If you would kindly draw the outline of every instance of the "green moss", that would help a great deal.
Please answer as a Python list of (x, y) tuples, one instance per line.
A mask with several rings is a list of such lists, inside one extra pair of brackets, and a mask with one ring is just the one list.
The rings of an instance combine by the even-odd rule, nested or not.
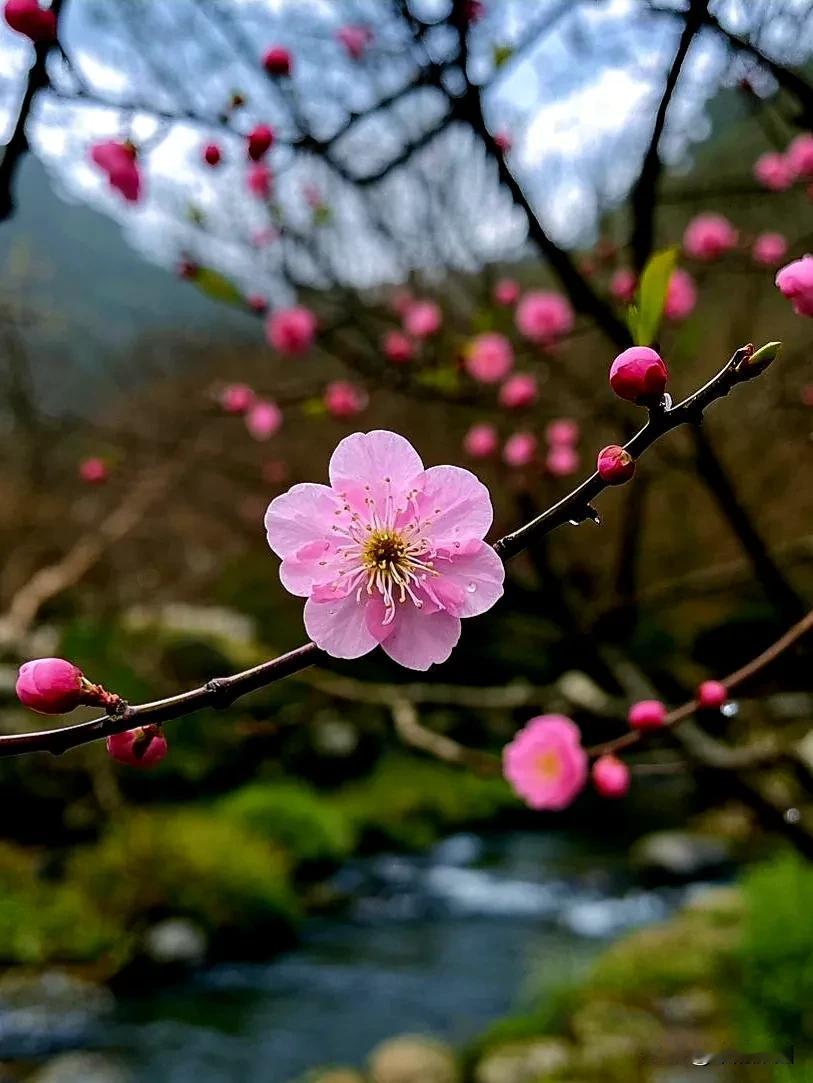
[(298, 907), (290, 885), (287, 862), (282, 854), (239, 825), (199, 812), (168, 810), (132, 813), (110, 829), (98, 844), (75, 853), (69, 867), (69, 877), (97, 902), (106, 914), (115, 915), (129, 926), (169, 915), (184, 915), (198, 922), (220, 943), (235, 948), (258, 937), (271, 937), (266, 949), (289, 939), (298, 917)]

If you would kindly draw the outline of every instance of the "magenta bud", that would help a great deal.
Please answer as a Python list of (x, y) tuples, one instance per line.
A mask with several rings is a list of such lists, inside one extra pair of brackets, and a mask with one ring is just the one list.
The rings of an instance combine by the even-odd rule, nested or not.
[(255, 162), (260, 161), (273, 144), (275, 138), (275, 134), (272, 128), (265, 124), (259, 124), (247, 135), (247, 152), (250, 159)]
[(268, 74), (274, 77), (287, 76), (291, 74), (292, 66), (292, 58), (289, 50), (283, 47), (271, 47), (265, 53), (263, 57), (263, 66)]
[(726, 703), (729, 697), (727, 688), (723, 683), (715, 680), (708, 680), (701, 683), (698, 688), (696, 694), (696, 699), (699, 707), (706, 709), (718, 709)]
[(597, 471), (599, 475), (607, 484), (614, 485), (621, 484), (631, 479), (635, 472), (635, 460), (624, 448), (618, 445), (609, 445), (600, 451), (597, 460)]
[(27, 661), (20, 667), (16, 687), (16, 693), (20, 701), (32, 710), (45, 714), (60, 714), (70, 712), (86, 700), (86, 688), (88, 684), (79, 668), (70, 662), (60, 658), (45, 658)]
[(168, 745), (161, 726), (156, 725), (148, 725), (109, 736), (106, 740), (106, 748), (110, 757), (119, 763), (138, 768), (149, 768), (160, 762), (167, 755)]
[(219, 146), (215, 143), (211, 143), (206, 145), (203, 152), (203, 158), (206, 164), (213, 167), (219, 165), (222, 159), (222, 154)]
[(631, 728), (639, 730), (648, 730), (660, 728), (664, 725), (667, 715), (667, 709), (662, 702), (655, 700), (643, 700), (634, 704), (630, 709), (628, 715), (628, 722)]
[(38, 0), (7, 0), (4, 9), (4, 15), (7, 25), (15, 31), (28, 37), (32, 42), (37, 43), (55, 41), (57, 34), (57, 18), (54, 11), (40, 7)]
[(668, 377), (668, 370), (660, 355), (652, 348), (644, 346), (633, 346), (624, 351), (616, 357), (610, 368), (609, 379), (612, 389), (619, 397), (632, 402), (645, 404), (657, 402), (663, 395)]
[(619, 798), (625, 796), (629, 789), (630, 783), (630, 773), (626, 764), (613, 755), (604, 755), (597, 759), (592, 766), (591, 775), (596, 790), (602, 797), (611, 798)]

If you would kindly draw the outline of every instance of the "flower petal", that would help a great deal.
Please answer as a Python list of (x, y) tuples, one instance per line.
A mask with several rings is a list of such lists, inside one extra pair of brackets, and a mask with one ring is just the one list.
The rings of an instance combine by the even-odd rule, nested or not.
[(446, 662), (460, 637), (461, 625), (459, 618), (441, 610), (427, 615), (408, 602), (398, 607), (392, 632), (382, 644), (382, 648), (393, 660), (410, 669), (427, 670), (432, 664)]
[(368, 433), (355, 433), (345, 438), (339, 443), (330, 460), (329, 471), (330, 482), (334, 489), (356, 493), (360, 490), (368, 491), (377, 504), (379, 513), (384, 513), (384, 503), (390, 494), (396, 502), (403, 498), (414, 481), (423, 472), (423, 463), (410, 442), (398, 434), (384, 430), (375, 430)]
[(489, 530), (493, 520), (493, 510), (490, 495), (485, 485), (470, 471), (456, 466), (437, 466), (426, 470), (423, 474), (421, 491), (416, 499), (421, 519), (430, 521), (426, 532), (436, 546), (474, 539), (481, 540)]
[(377, 644), (377, 640), (368, 630), (365, 618), (365, 605), (358, 603), (354, 592), (344, 597), (328, 601), (318, 601), (310, 597), (305, 605), (304, 620), (307, 633), (317, 646), (333, 657), (347, 659), (358, 658), (370, 652)]
[(265, 524), (269, 546), (280, 557), (292, 556), (305, 545), (314, 541), (333, 538), (333, 526), (349, 520), (349, 516), (340, 497), (327, 486), (313, 483), (295, 484), (288, 492), (277, 497), (270, 503), (265, 516)]
[(439, 574), (437, 580), (431, 583), (440, 598), (449, 586), (454, 586), (462, 597), (462, 602), (457, 606), (443, 605), (447, 610), (460, 617), (476, 616), (490, 609), (502, 596), (505, 573), (504, 565), (493, 548), (485, 542), (478, 542), (476, 550), (467, 545), (466, 551), (447, 559), (440, 558), (435, 561), (435, 569)]
[(289, 556), (285, 557), (280, 566), (279, 573), (282, 584), (290, 593), (302, 597), (309, 597), (315, 587), (331, 583), (339, 577), (339, 572), (344, 563), (335, 543), (329, 539), (320, 539), (305, 544)]

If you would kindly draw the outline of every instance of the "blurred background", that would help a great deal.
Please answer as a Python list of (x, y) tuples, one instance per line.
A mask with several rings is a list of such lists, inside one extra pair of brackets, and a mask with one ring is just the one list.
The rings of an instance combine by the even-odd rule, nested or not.
[[(379, 654), (304, 672), (219, 712), (204, 710), (167, 725), (169, 756), (149, 773), (113, 764), (102, 745), (0, 761), (0, 1080), (39, 1083), (292, 1083), (515, 1083), (695, 1079), (693, 1060), (726, 1049), (796, 1055), (796, 1068), (710, 1065), (704, 1079), (798, 1079), (813, 1036), (813, 832), (810, 649), (804, 643), (744, 688), (743, 697), (636, 752), (630, 797), (614, 803), (587, 792), (564, 814), (533, 813), (478, 761), (544, 710), (569, 714), (591, 744), (623, 733), (629, 703), (653, 694), (673, 705), (757, 655), (807, 612), (813, 580), (809, 326), (773, 286), (776, 268), (807, 253), (813, 228), (813, 2), (791, 0), (133, 0), (9, 0), (0, 38), (0, 732), (42, 728), (13, 696), (17, 667), (26, 658), (60, 654), (133, 703), (160, 697), (259, 662), (305, 641), (300, 602), (282, 590), (261, 522), (269, 500), (298, 481), (325, 481), (330, 452), (348, 432), (389, 427), (409, 437), (426, 462), (470, 467), (492, 490), (496, 538), (531, 518), (593, 470), (597, 449), (630, 436), (642, 418), (607, 387), (608, 364), (630, 341), (625, 317), (638, 277), (655, 252), (677, 260), (657, 337), (676, 400), (705, 383), (743, 342), (784, 341), (780, 363), (709, 411), (701, 429), (677, 432), (641, 460), (634, 483), (600, 497), (601, 523), (562, 528), (510, 564), (504, 600), (468, 628), (450, 661), (419, 680)], [(476, 377), (483, 334), (511, 344), (514, 383)], [(273, 334), (274, 319), (296, 305), (315, 313), (314, 340), (297, 344)], [(729, 221), (729, 240), (716, 251), (692, 245), (686, 225), (709, 212)], [(554, 325), (534, 328), (520, 314), (525, 299), (554, 293)]]

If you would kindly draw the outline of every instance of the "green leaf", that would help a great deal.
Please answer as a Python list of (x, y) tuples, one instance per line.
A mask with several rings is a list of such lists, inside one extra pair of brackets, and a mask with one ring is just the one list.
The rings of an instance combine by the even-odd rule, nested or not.
[(302, 402), (301, 407), (302, 414), (307, 417), (312, 417), (323, 416), (327, 414), (327, 409), (322, 399), (318, 398), (311, 398)]
[(677, 261), (677, 248), (669, 248), (653, 255), (647, 263), (642, 273), (637, 295), (637, 308), (638, 312), (636, 325), (631, 328), (636, 345), (650, 345), (656, 340), (661, 322), (669, 282)]
[(453, 392), (459, 389), (459, 375), (456, 369), (451, 367), (424, 370), (417, 374), (417, 382), (424, 386), (445, 392)]
[(226, 303), (244, 305), (244, 300), (242, 294), (233, 283), (218, 272), (209, 268), (200, 267), (192, 281), (202, 292), (215, 299)]
[(495, 68), (499, 69), (510, 60), (514, 53), (514, 48), (509, 45), (504, 45), (496, 44), (493, 49), (493, 61)]

